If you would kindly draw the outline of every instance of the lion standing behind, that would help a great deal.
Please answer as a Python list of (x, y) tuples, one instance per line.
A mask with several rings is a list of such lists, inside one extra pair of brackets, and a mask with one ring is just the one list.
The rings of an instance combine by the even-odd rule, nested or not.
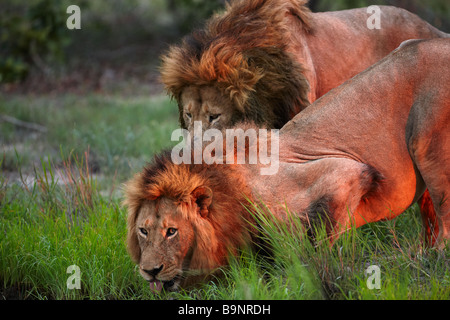
[(178, 102), (181, 127), (192, 130), (194, 121), (202, 121), (204, 129), (213, 128), (228, 128), (238, 121), (249, 120), (270, 128), (280, 128), (296, 114), (327, 92), (381, 59), (407, 39), (445, 37), (446, 35), (408, 11), (396, 7), (381, 6), (381, 29), (371, 29), (367, 28), (367, 20), (370, 16), (365, 8), (331, 12), (311, 13), (305, 0), (236, 0), (227, 6), (224, 13), (214, 15), (203, 28), (184, 38), (181, 44), (173, 46), (162, 58), (161, 76), (167, 90)]
[[(162, 79), (168, 91), (178, 102), (180, 109), (180, 123), (183, 128), (188, 128), (183, 113), (182, 93), (191, 86), (200, 87), (212, 87), (219, 90), (218, 94), (225, 97), (232, 103), (228, 105), (232, 114), (229, 118), (229, 124), (247, 118), (261, 124), (269, 124), (279, 128), (298, 112), (297, 105), (304, 106), (308, 104), (307, 93), (309, 89), (307, 81), (303, 74), (303, 68), (288, 51), (290, 40), (288, 28), (284, 21), (287, 11), (301, 19), (304, 28), (308, 30), (309, 10), (305, 5), (306, 1), (274, 1), (235, 1), (232, 6), (228, 5), (225, 13), (213, 16), (207, 23), (205, 28), (197, 31), (184, 38), (180, 46), (173, 46), (163, 60), (161, 71)], [(210, 100), (218, 100), (213, 95)]]

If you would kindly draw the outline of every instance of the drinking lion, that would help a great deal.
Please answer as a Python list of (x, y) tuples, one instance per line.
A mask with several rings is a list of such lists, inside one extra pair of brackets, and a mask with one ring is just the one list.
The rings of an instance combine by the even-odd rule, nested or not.
[(174, 164), (169, 153), (163, 153), (127, 184), (125, 202), (128, 207), (128, 248), (133, 259), (139, 264), (141, 273), (155, 291), (176, 289), (180, 285), (199, 280), (199, 276), (227, 263), (228, 254), (256, 242), (251, 226), (252, 217), (242, 205), (249, 199), (255, 202), (262, 200), (272, 211), (274, 219), (285, 220), (288, 211), (310, 223), (319, 220), (328, 222), (327, 229), (333, 240), (352, 226), (358, 227), (368, 223), (396, 217), (417, 201), (428, 187), (439, 226), (438, 246), (442, 248), (450, 237), (450, 130), (448, 124), (450, 120), (450, 39), (409, 41), (373, 66), (322, 97), (285, 125), (279, 132), (279, 166), (276, 175), (260, 176), (261, 165), (187, 164)]

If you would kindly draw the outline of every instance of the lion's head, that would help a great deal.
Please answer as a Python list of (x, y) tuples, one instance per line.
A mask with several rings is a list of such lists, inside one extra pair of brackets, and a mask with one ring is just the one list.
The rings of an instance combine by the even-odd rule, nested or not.
[(309, 105), (308, 96), (309, 86), (302, 67), (288, 50), (290, 41), (288, 25), (285, 18), (288, 13), (299, 18), (307, 30), (309, 23), (309, 11), (304, 0), (286, 1), (277, 0), (269, 1), (262, 0), (246, 1), (233, 1), (223, 14), (213, 16), (207, 23), (204, 29), (199, 30), (184, 38), (180, 45), (172, 46), (166, 54), (162, 56), (161, 78), (169, 94), (177, 100), (179, 108), (179, 118), (181, 127), (192, 130), (193, 121), (202, 121), (203, 129), (215, 128), (220, 129), (232, 127), (237, 121), (250, 120), (259, 125), (279, 129), (297, 113)]
[[(165, 197), (157, 201), (144, 201), (135, 219), (134, 230), (130, 230), (133, 237), (132, 241), (137, 241), (140, 258), (139, 259), (139, 270), (143, 278), (150, 282), (151, 289), (157, 291), (161, 291), (163, 287), (167, 290), (172, 290), (177, 288), (183, 277), (183, 271), (188, 269), (195, 239), (195, 231), (193, 223), (188, 219), (183, 218), (179, 203), (171, 199)], [(211, 199), (205, 194), (204, 201), (200, 198), (196, 199), (196, 203), (206, 206)]]
[(250, 215), (242, 205), (246, 200), (244, 194), (249, 192), (240, 183), (241, 178), (235, 174), (232, 166), (223, 165), (215, 167), (218, 170), (205, 169), (205, 165), (176, 165), (172, 163), (170, 153), (165, 153), (155, 157), (155, 161), (134, 177), (125, 187), (126, 195), (125, 203), (128, 208), (128, 250), (133, 260), (139, 264), (139, 269), (143, 278), (149, 282), (152, 291), (175, 290), (180, 286), (187, 286), (203, 279), (217, 268), (226, 264), (229, 254), (235, 253), (238, 249), (251, 244), (252, 235), (249, 225)]
[(182, 110), (179, 114), (186, 129), (192, 132), (195, 121), (201, 121), (203, 131), (212, 128), (221, 130), (227, 128), (229, 124), (237, 122), (239, 118), (242, 119), (242, 113), (232, 102), (227, 95), (224, 95), (219, 89), (212, 86), (187, 86), (182, 90), (179, 103)]

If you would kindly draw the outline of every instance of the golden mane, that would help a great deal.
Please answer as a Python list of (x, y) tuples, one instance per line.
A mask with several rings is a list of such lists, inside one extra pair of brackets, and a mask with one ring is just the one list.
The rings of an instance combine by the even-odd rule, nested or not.
[[(171, 199), (176, 203), (183, 218), (191, 222), (194, 228), (196, 237), (192, 251), (193, 252), (188, 265), (190, 270), (210, 271), (225, 264), (229, 253), (253, 244), (253, 234), (250, 228), (251, 215), (243, 206), (247, 201), (245, 194), (251, 194), (240, 176), (235, 171), (232, 165), (182, 164), (178, 165), (173, 163), (169, 152), (165, 152), (154, 157), (153, 162), (147, 166), (125, 185), (125, 199), (124, 203), (128, 209), (128, 250), (134, 262), (139, 262), (141, 252), (135, 231), (137, 215), (145, 201), (155, 201), (163, 197)], [(208, 210), (207, 216), (201, 216), (198, 211), (193, 209), (191, 193), (198, 187), (207, 187), (213, 191), (212, 202)]]
[[(167, 90), (177, 101), (181, 109), (180, 97), (182, 90), (189, 85), (203, 86), (208, 85), (216, 87), (229, 97), (244, 116), (261, 124), (269, 123), (279, 128), (301, 109), (309, 104), (307, 96), (309, 85), (303, 74), (303, 68), (287, 51), (287, 47), (290, 42), (288, 28), (285, 21), (286, 14), (292, 14), (300, 20), (304, 29), (310, 30), (310, 13), (305, 0), (238, 0), (227, 6), (225, 13), (214, 15), (206, 24), (205, 28), (194, 32), (189, 36), (185, 37), (180, 46), (172, 46), (162, 58), (161, 76)], [(184, 121), (180, 115), (181, 126), (185, 128)]]

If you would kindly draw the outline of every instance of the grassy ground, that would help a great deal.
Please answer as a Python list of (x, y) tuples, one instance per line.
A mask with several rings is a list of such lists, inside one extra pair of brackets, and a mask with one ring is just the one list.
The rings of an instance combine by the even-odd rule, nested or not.
[[(0, 188), (0, 298), (43, 299), (279, 299), (450, 299), (450, 252), (423, 248), (419, 236), (421, 232), (420, 216), (415, 206), (395, 220), (368, 225), (343, 235), (331, 249), (319, 230), (315, 247), (308, 240), (272, 223), (266, 223), (265, 232), (274, 249), (273, 261), (262, 260), (247, 252), (235, 260), (225, 272), (225, 277), (211, 282), (193, 291), (167, 294), (157, 297), (153, 296), (127, 254), (125, 246), (126, 228), (126, 211), (121, 206), (121, 184), (144, 165), (154, 153), (172, 145), (170, 134), (177, 126), (177, 109), (166, 97), (133, 97), (125, 98), (91, 94), (84, 96), (24, 96), (12, 95), (0, 97), (0, 116), (7, 115), (28, 124), (13, 123), (3, 116), (0, 126), (1, 159)], [(77, 265), (81, 272), (81, 289), (68, 289), (67, 281), (71, 274), (66, 272), (70, 265)], [(369, 289), (372, 277), (364, 271), (372, 264), (380, 268), (380, 289)], [(37, 130), (28, 128), (30, 123), (41, 125)]]

